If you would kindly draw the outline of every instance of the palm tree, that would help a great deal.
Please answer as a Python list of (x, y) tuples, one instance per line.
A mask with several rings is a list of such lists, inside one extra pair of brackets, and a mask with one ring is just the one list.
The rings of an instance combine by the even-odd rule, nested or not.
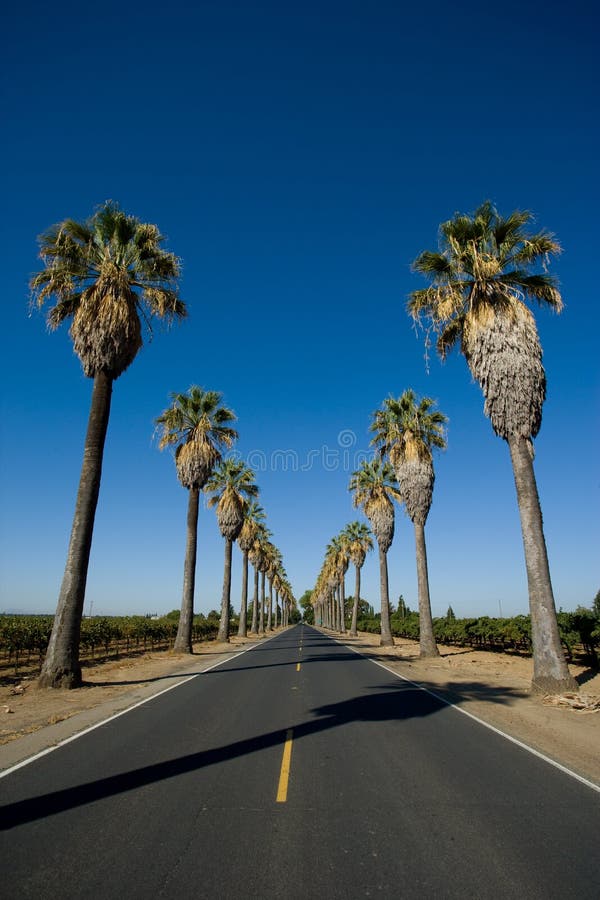
[(341, 633), (345, 633), (345, 576), (349, 563), (349, 552), (347, 542), (342, 533), (332, 539), (327, 548), (328, 553), (332, 592), (337, 596), (334, 619), (336, 624), (335, 629)]
[(415, 534), (419, 608), (420, 642), (420, 656), (424, 658), (439, 656), (434, 636), (431, 610), (425, 537), (425, 525), (431, 504), (435, 477), (432, 452), (432, 448), (445, 449), (446, 445), (444, 426), (447, 421), (445, 414), (433, 409), (435, 402), (432, 398), (424, 398), (418, 401), (412, 389), (407, 389), (398, 399), (388, 398), (383, 402), (383, 409), (374, 412), (371, 430), (376, 433), (372, 443), (378, 447), (382, 456), (387, 455), (394, 469), (408, 516), (413, 523)]
[(350, 636), (357, 636), (357, 621), (361, 584), (361, 570), (368, 552), (374, 548), (370, 530), (367, 525), (357, 520), (348, 524), (342, 533), (347, 543), (350, 560), (355, 567), (355, 590), (350, 632)]
[(185, 393), (171, 395), (172, 403), (156, 420), (156, 427), (161, 430), (159, 449), (175, 445), (175, 462), (179, 481), (189, 492), (187, 518), (187, 528), (181, 612), (173, 650), (179, 653), (192, 653), (192, 627), (193, 623), (199, 496), (222, 457), (222, 450), (232, 446), (238, 435), (229, 423), (236, 420), (235, 414), (222, 404), (222, 394), (215, 391), (206, 391), (194, 385)]
[(277, 629), (279, 622), (279, 598), (283, 581), (282, 570), (280, 566), (275, 573), (272, 580), (272, 585), (274, 592), (273, 621), (273, 628)]
[(244, 505), (249, 499), (258, 496), (258, 488), (254, 481), (254, 472), (242, 461), (226, 459), (216, 469), (206, 485), (205, 491), (212, 495), (208, 503), (209, 507), (215, 507), (219, 529), (225, 540), (225, 560), (220, 622), (217, 641), (229, 642), (229, 615), (230, 609), (232, 546), (239, 536), (244, 525)]
[(393, 500), (401, 501), (399, 487), (392, 468), (388, 462), (376, 458), (371, 461), (363, 461), (360, 469), (354, 472), (348, 489), (354, 493), (353, 502), (356, 507), (362, 507), (370, 523), (378, 544), (380, 568), (381, 617), (381, 646), (393, 646), (390, 622), (387, 553), (392, 543), (394, 532), (394, 511)]
[(265, 514), (263, 509), (256, 501), (252, 500), (244, 506), (244, 523), (238, 539), (238, 543), (243, 554), (242, 583), (242, 593), (240, 611), (240, 617), (238, 629), (238, 636), (247, 637), (247, 609), (248, 587), (248, 555), (256, 536), (258, 525), (265, 521)]
[(546, 392), (546, 379), (535, 319), (524, 301), (530, 299), (560, 312), (563, 303), (555, 278), (545, 270), (549, 257), (560, 252), (560, 246), (549, 232), (530, 233), (525, 229), (533, 216), (528, 211), (516, 211), (503, 219), (488, 201), (471, 216), (458, 214), (440, 227), (440, 252), (424, 252), (414, 261), (414, 269), (431, 279), (430, 287), (412, 292), (407, 308), (415, 321), (425, 318), (438, 334), (437, 349), (442, 359), (458, 341), (473, 377), (480, 383), (485, 399), (484, 410), (495, 432), (509, 444), (521, 522), (528, 582), (534, 665), (532, 687), (545, 693), (578, 689), (569, 671), (561, 648), (538, 494), (533, 465), (533, 440), (539, 431)]
[[(262, 623), (260, 627), (260, 632), (271, 630), (272, 608), (272, 595), (271, 578), (276, 565), (278, 552), (274, 544), (270, 541), (266, 541), (262, 548), (260, 565), (261, 571)], [(269, 603), (267, 603), (267, 598), (265, 586), (268, 582), (269, 590)]]
[[(251, 633), (255, 634), (264, 632), (264, 564), (265, 548), (271, 533), (264, 523), (261, 522), (257, 527), (255, 537), (252, 545), (249, 550), (249, 560), (253, 566), (254, 570), (254, 595), (251, 628)], [(262, 574), (262, 602), (259, 601), (259, 575)], [(260, 602), (260, 616), (259, 615), (259, 603)]]
[(291, 610), (296, 607), (296, 600), (292, 591), (291, 586), (286, 579), (282, 588), (282, 626), (286, 628), (289, 624), (289, 621)]
[(39, 308), (52, 298), (56, 301), (46, 317), (51, 330), (70, 319), (70, 335), (86, 376), (94, 380), (82, 466), (66, 563), (50, 640), (39, 682), (44, 687), (76, 688), (82, 683), (79, 656), (80, 631), (93, 530), (100, 485), (103, 454), (110, 410), (113, 383), (131, 364), (142, 344), (141, 317), (146, 323), (154, 316), (171, 320), (185, 317), (186, 309), (178, 294), (179, 260), (161, 247), (163, 238), (156, 226), (144, 223), (120, 210), (115, 203), (108, 201), (83, 223), (68, 219), (54, 226), (40, 237), (40, 256), (46, 267), (31, 278), (32, 298)]

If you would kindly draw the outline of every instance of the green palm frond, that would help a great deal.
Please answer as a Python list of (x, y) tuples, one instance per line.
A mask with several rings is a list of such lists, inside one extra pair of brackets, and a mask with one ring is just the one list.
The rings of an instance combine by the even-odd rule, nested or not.
[(376, 458), (369, 460), (364, 460), (360, 468), (353, 473), (350, 480), (349, 489), (354, 495), (353, 500), (354, 506), (364, 507), (366, 503), (384, 496), (401, 502), (401, 497), (397, 480), (392, 467), (389, 462)]
[(159, 449), (163, 449), (167, 446), (176, 444), (181, 445), (195, 439), (203, 438), (212, 444), (219, 452), (232, 446), (238, 436), (238, 432), (227, 424), (234, 421), (236, 417), (233, 411), (222, 405), (222, 393), (215, 391), (207, 391), (196, 385), (192, 385), (187, 393), (171, 393), (172, 404), (155, 421), (156, 428), (160, 431)]
[(452, 263), (447, 257), (440, 253), (425, 251), (419, 255), (412, 265), (414, 270), (427, 275), (432, 274), (438, 277), (448, 276), (452, 275), (454, 271)]
[(562, 300), (556, 279), (546, 273), (546, 269), (551, 257), (561, 252), (560, 246), (553, 235), (545, 231), (531, 233), (526, 229), (532, 218), (531, 212), (518, 210), (503, 219), (490, 201), (486, 201), (471, 215), (457, 214), (440, 226), (439, 251), (425, 251), (418, 256), (412, 266), (413, 270), (426, 276), (430, 283), (427, 288), (415, 290), (409, 296), (407, 309), (414, 321), (438, 332), (437, 351), (443, 356), (457, 343), (465, 322), (465, 316), (483, 306), (505, 313), (516, 304), (529, 300), (548, 305), (559, 312), (562, 307)]
[(373, 412), (370, 430), (375, 434), (371, 442), (378, 449), (381, 456), (387, 456), (394, 465), (412, 455), (421, 458), (430, 458), (432, 448), (446, 449), (445, 427), (448, 418), (441, 412), (434, 409), (435, 401), (431, 398), (425, 397), (419, 400), (413, 390), (408, 387), (399, 398), (388, 397), (384, 400), (382, 409)]
[[(132, 295), (137, 306), (146, 308), (148, 314), (167, 319), (184, 318), (187, 313), (185, 305), (178, 296), (177, 283), (180, 273), (180, 262), (175, 255), (162, 249), (163, 238), (156, 226), (140, 222), (136, 217), (125, 214), (114, 201), (106, 201), (86, 223), (68, 219), (48, 229), (39, 239), (40, 253), (45, 268), (31, 277), (32, 303), (40, 307), (54, 297), (58, 302), (69, 301), (63, 312), (75, 317), (86, 298), (97, 296), (97, 306), (92, 314), (100, 321), (104, 310), (99, 299), (109, 295), (116, 301), (123, 295), (128, 303)], [(50, 327), (55, 327), (68, 316), (49, 312)], [(99, 282), (103, 286), (101, 293), (93, 293)]]
[(254, 472), (242, 460), (225, 459), (219, 464), (206, 484), (205, 492), (210, 495), (208, 502), (209, 507), (214, 507), (227, 495), (237, 495), (241, 499), (258, 497), (259, 489), (254, 480)]
[(464, 325), (465, 315), (458, 315), (440, 330), (436, 344), (437, 351), (442, 359), (446, 357), (449, 351), (454, 347), (461, 337)]

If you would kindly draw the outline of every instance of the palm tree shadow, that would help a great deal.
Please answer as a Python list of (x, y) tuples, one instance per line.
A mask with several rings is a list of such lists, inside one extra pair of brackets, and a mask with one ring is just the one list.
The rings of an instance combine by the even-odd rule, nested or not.
[(283, 746), (289, 729), (293, 730), (295, 741), (354, 722), (367, 722), (400, 721), (434, 714), (446, 706), (442, 701), (408, 684), (390, 686), (380, 690), (311, 710), (312, 718), (308, 721), (290, 724), (285, 728), (240, 740), (224, 746), (201, 751), (72, 787), (48, 793), (3, 806), (1, 830), (7, 830), (29, 822), (45, 818), (160, 781), (180, 776), (276, 746)]
[(426, 681), (420, 678), (418, 684), (427, 691), (456, 706), (466, 706), (471, 701), (479, 700), (499, 704), (508, 705), (512, 699), (522, 699), (532, 696), (528, 687), (519, 688), (495, 686), (485, 682), (475, 681), (466, 682), (460, 681), (448, 681), (442, 684)]
[(331, 662), (346, 661), (355, 662), (357, 658), (355, 654), (344, 654), (339, 652), (330, 654), (312, 655), (288, 661), (276, 663), (265, 663), (261, 665), (243, 666), (236, 667), (226, 666), (216, 669), (212, 669), (204, 674), (208, 676), (226, 675), (231, 672), (236, 671), (247, 671), (249, 672), (260, 669), (278, 667), (292, 667), (296, 666), (297, 662), (301, 662), (303, 666), (310, 665), (317, 662)]
[(185, 679), (204, 674), (210, 674), (202, 671), (191, 670), (187, 672), (178, 672), (147, 678), (133, 678), (130, 680), (108, 681), (89, 681), (82, 684), (81, 689), (100, 687), (131, 686), (153, 683), (173, 679)]
[(596, 667), (590, 667), (575, 676), (577, 681), (580, 686), (582, 686), (599, 675), (599, 669)]

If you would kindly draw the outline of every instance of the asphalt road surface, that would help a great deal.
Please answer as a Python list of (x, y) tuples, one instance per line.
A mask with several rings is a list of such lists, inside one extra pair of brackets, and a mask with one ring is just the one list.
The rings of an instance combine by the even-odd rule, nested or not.
[(199, 676), (0, 779), (0, 897), (5, 898), (235, 898), (504, 898), (600, 898), (600, 794), (312, 628), (299, 625)]

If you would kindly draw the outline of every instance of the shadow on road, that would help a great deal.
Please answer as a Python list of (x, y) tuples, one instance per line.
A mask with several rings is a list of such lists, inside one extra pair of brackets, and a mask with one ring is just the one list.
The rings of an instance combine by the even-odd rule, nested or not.
[[(284, 745), (287, 731), (292, 728), (295, 741), (351, 723), (362, 722), (366, 723), (399, 722), (426, 717), (448, 708), (443, 696), (458, 704), (479, 698), (498, 703), (509, 703), (513, 696), (523, 696), (521, 691), (507, 687), (500, 689), (474, 681), (467, 683), (447, 683), (442, 689), (439, 685), (423, 683), (419, 686), (408, 681), (398, 681), (394, 683), (375, 684), (357, 696), (310, 710), (305, 720), (288, 724), (283, 728), (260, 735), (251, 736), (224, 746), (207, 749), (72, 787), (47, 793), (2, 807), (2, 822), (0, 830), (7, 830), (29, 822), (55, 815), (112, 796), (128, 792), (167, 779), (174, 778), (237, 758), (260, 752), (266, 749)], [(302, 659), (304, 664), (346, 659), (358, 663), (367, 659), (338, 645), (329, 652), (324, 640), (316, 639), (313, 644), (325, 652)], [(204, 673), (208, 675), (225, 674), (236, 669), (225, 664), (223, 668)], [(266, 663), (251, 668), (266, 668), (290, 663)], [(257, 662), (256, 653), (270, 651), (268, 647), (253, 650), (252, 657)], [(177, 674), (160, 678), (182, 677)]]
[(432, 715), (447, 707), (442, 701), (407, 682), (396, 685), (376, 685), (368, 693), (339, 702), (310, 710), (311, 720), (291, 723), (285, 728), (241, 740), (222, 747), (208, 749), (66, 789), (51, 792), (3, 807), (1, 830), (7, 830), (29, 822), (47, 817), (166, 779), (174, 778), (236, 758), (259, 752), (275, 746), (283, 746), (288, 728), (293, 729), (295, 741), (350, 723), (359, 722), (367, 723), (401, 721)]

